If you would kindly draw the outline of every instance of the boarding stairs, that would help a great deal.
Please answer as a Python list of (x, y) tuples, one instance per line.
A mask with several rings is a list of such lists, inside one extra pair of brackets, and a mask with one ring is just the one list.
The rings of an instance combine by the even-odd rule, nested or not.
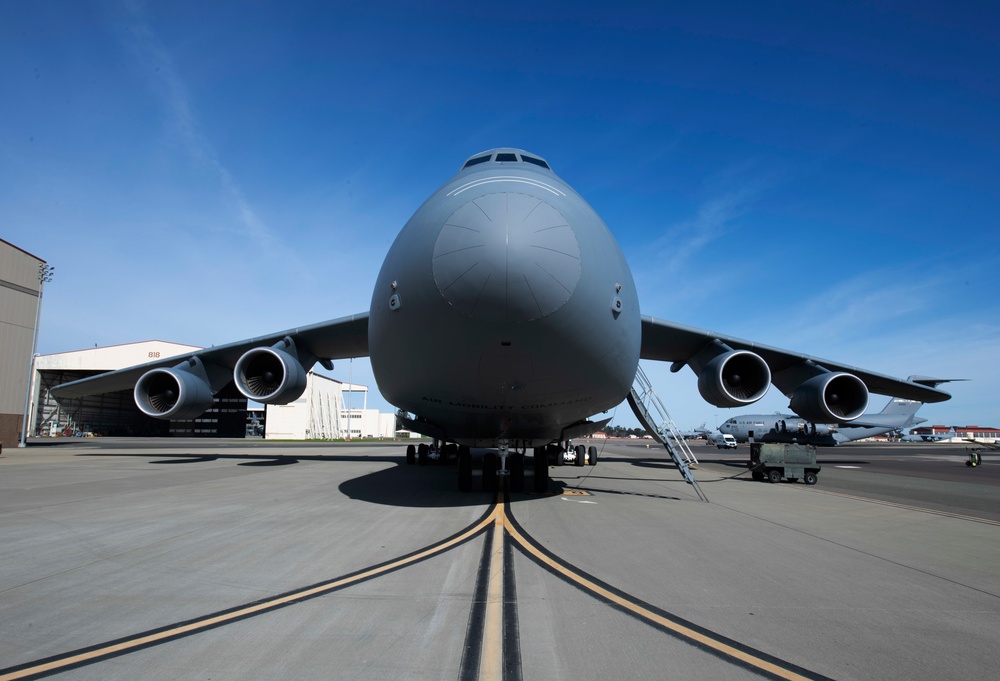
[[(655, 392), (651, 383), (641, 367), (637, 367), (635, 379), (627, 400), (638, 420), (654, 439), (665, 447), (684, 478), (694, 489), (701, 500), (707, 502), (707, 498), (701, 490), (693, 476), (691, 469), (698, 461), (676, 426), (663, 403)], [(656, 412), (659, 418), (659, 426), (651, 413), (651, 409)]]

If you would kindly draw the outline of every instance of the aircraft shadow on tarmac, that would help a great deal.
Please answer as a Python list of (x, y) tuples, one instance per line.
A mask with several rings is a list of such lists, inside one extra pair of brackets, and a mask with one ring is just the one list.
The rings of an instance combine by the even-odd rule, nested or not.
[(152, 464), (177, 464), (200, 463), (204, 463), (217, 460), (218, 456), (193, 456), (177, 459), (159, 459), (148, 462)]
[[(474, 466), (472, 492), (459, 492), (458, 487), (457, 471), (455, 465), (433, 465), (423, 466), (406, 464), (404, 458), (400, 458), (396, 466), (380, 470), (345, 481), (339, 485), (339, 491), (352, 499), (389, 506), (430, 508), (461, 507), (488, 504), (493, 500), (493, 492), (482, 491), (482, 486), (479, 466)], [(549, 495), (524, 495), (518, 494), (516, 498), (526, 500)], [(524, 487), (529, 488), (534, 479), (527, 475)], [(554, 487), (557, 481), (550, 481), (550, 487)]]
[[(236, 452), (207, 455), (193, 453), (189, 455), (174, 452), (159, 454), (149, 451), (112, 453), (105, 450), (100, 452), (81, 452), (76, 456), (114, 456), (152, 459), (147, 463), (162, 465), (202, 464), (218, 461), (233, 460), (240, 466), (255, 467), (282, 467), (306, 461), (320, 462), (367, 463), (376, 462), (391, 463), (395, 465), (342, 482), (338, 487), (339, 491), (352, 499), (389, 506), (422, 508), (475, 506), (490, 503), (493, 493), (483, 492), (479, 468), (473, 475), (473, 493), (463, 493), (457, 490), (457, 472), (455, 466), (434, 464), (426, 466), (408, 465), (403, 454), (397, 456), (373, 455), (301, 455), (287, 456)], [(529, 474), (526, 478), (526, 488), (533, 481)], [(519, 498), (530, 499), (532, 495), (518, 495)], [(549, 484), (555, 488), (556, 480)]]
[[(275, 457), (261, 458), (255, 457), (250, 461), (246, 461), (236, 464), (240, 466), (255, 467), (266, 467), (292, 465), (300, 463), (298, 457), (280, 456), (282, 457)], [(221, 457), (215, 456), (192, 456), (187, 458), (173, 459), (159, 459), (148, 462), (151, 464), (172, 464), (205, 463), (215, 461)], [(220, 458), (239, 458), (230, 456)]]
[[(395, 465), (341, 482), (337, 490), (350, 498), (369, 503), (400, 507), (427, 508), (463, 507), (489, 504), (493, 493), (482, 491), (480, 466), (474, 465), (473, 492), (464, 493), (457, 490), (457, 473), (454, 465), (433, 464), (424, 466), (406, 464), (404, 456), (332, 455), (282, 455), (234, 452), (208, 455), (192, 453), (188, 455), (175, 452), (160, 454), (148, 451), (112, 453), (103, 452), (81, 452), (76, 456), (115, 456), (151, 459), (148, 463), (156, 465), (201, 464), (227, 460), (235, 461), (240, 466), (266, 468), (293, 465), (303, 461), (326, 462), (383, 462)], [(511, 495), (512, 502), (519, 503), (561, 494), (566, 489), (579, 489), (596, 493), (638, 496), (634, 493), (608, 489), (587, 490), (559, 478), (560, 472), (569, 473), (574, 467), (550, 467), (549, 492), (541, 494), (519, 493)], [(642, 467), (677, 471), (673, 463), (660, 460), (605, 457), (603, 462), (619, 461)], [(683, 500), (677, 496), (638, 494), (643, 496), (675, 501)], [(588, 475), (593, 480), (634, 480), (596, 475)], [(525, 489), (532, 489), (533, 474), (528, 472), (525, 481)], [(678, 482), (673, 478), (664, 478), (659, 482)]]

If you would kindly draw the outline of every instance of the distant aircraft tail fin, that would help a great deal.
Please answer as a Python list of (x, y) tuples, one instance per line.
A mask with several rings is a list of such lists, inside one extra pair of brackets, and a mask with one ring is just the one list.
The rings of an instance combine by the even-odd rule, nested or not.
[(916, 418), (916, 413), (924, 403), (895, 397), (890, 399), (881, 412), (863, 415), (851, 424), (860, 427), (878, 427), (901, 428), (909, 427), (924, 420)]
[(908, 400), (900, 398), (891, 398), (880, 413), (883, 415), (904, 415), (911, 416), (915, 414), (924, 403), (918, 401)]
[[(891, 398), (887, 404), (880, 413), (880, 415), (892, 416), (897, 415), (908, 417), (901, 427), (909, 427), (926, 420), (916, 418), (916, 413), (924, 403), (900, 398)], [(949, 382), (964, 381), (969, 379), (943, 379), (925, 376), (911, 375), (907, 380), (933, 388), (937, 388), (940, 384)]]

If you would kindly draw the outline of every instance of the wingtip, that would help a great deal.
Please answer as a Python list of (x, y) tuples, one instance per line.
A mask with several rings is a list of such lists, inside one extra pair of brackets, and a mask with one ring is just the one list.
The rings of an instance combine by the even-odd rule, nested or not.
[(928, 387), (935, 388), (939, 385), (945, 383), (967, 381), (972, 379), (959, 378), (944, 379), (925, 376), (913, 375), (908, 377), (909, 382), (920, 384)]

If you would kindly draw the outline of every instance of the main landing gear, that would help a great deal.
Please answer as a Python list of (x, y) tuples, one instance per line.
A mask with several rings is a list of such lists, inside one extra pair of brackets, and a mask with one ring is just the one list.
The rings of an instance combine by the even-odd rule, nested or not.
[[(579, 467), (596, 464), (598, 450), (593, 446), (587, 447), (583, 445), (572, 446), (570, 441), (533, 448), (530, 464), (531, 478), (525, 477), (529, 467), (526, 448), (511, 448), (506, 441), (499, 441), (496, 449), (486, 450), (481, 459), (481, 471), (482, 491), (495, 492), (505, 484), (508, 491), (516, 493), (524, 492), (528, 487), (535, 493), (547, 493), (549, 486), (549, 465), (561, 466), (568, 462)], [(469, 447), (452, 443), (443, 444), (436, 440), (432, 444), (424, 443), (406, 445), (406, 461), (408, 465), (448, 464), (453, 461), (457, 463), (458, 487), (461, 492), (473, 492), (478, 457), (474, 457)]]

